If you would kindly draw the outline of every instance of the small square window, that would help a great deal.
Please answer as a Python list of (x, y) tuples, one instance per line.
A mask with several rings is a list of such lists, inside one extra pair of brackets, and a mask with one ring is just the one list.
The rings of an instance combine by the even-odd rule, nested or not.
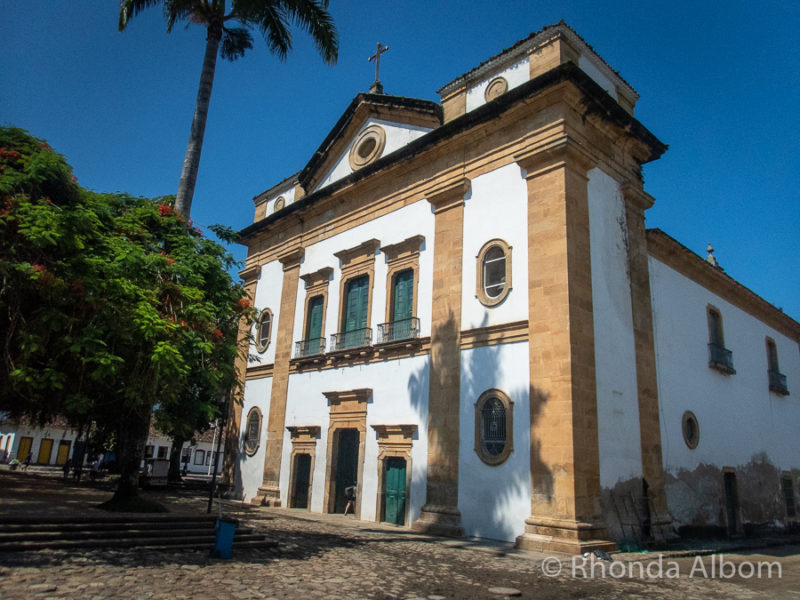
[(194, 464), (197, 465), (203, 465), (205, 460), (205, 451), (203, 450), (199, 450), (199, 449), (195, 451), (195, 457)]

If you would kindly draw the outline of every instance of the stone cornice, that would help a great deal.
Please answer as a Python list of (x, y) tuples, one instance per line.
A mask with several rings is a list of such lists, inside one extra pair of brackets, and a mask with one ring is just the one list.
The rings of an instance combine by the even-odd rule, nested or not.
[(525, 177), (528, 179), (540, 176), (552, 170), (567, 166), (575, 168), (585, 173), (595, 166), (596, 161), (589, 149), (585, 148), (566, 134), (554, 140), (549, 141), (543, 145), (534, 147), (522, 153), (516, 154), (515, 159), (521, 168), (525, 170)]
[(351, 263), (360, 262), (363, 260), (369, 260), (373, 258), (376, 250), (380, 247), (380, 241), (373, 238), (362, 243), (352, 248), (340, 251), (334, 253), (335, 256), (341, 260), (343, 268)]
[(307, 289), (320, 285), (327, 285), (333, 272), (332, 267), (324, 267), (311, 273), (300, 276), (300, 279), (304, 281), (306, 290)]
[(425, 237), (422, 235), (415, 235), (395, 244), (381, 246), (381, 251), (386, 254), (390, 261), (404, 254), (408, 254), (419, 253), (421, 244), (425, 241)]
[(308, 426), (287, 426), (286, 429), (290, 432), (292, 440), (296, 440), (302, 438), (311, 439), (315, 439), (319, 437), (321, 429), (321, 427), (317, 425), (310, 425)]
[(411, 439), (416, 432), (418, 428), (416, 424), (400, 424), (396, 425), (370, 425), (376, 432), (380, 438), (387, 438), (391, 436), (401, 436), (407, 439)]
[(718, 268), (711, 265), (702, 258), (659, 229), (648, 229), (647, 234), (647, 248), (651, 256), (717, 295), (760, 320), (767, 325), (779, 331), (800, 344), (800, 324), (796, 321)]
[(323, 394), (328, 400), (331, 405), (341, 404), (342, 402), (355, 401), (359, 403), (366, 403), (372, 394), (372, 388), (361, 388), (352, 390), (323, 392)]
[(425, 197), (432, 206), (434, 213), (438, 213), (443, 212), (464, 204), (464, 197), (469, 190), (471, 182), (468, 178), (463, 177), (452, 180), (448, 180), (440, 183), (425, 191)]
[(293, 268), (299, 267), (300, 263), (304, 255), (304, 248), (294, 248), (291, 250), (286, 252), (278, 257), (278, 261), (282, 263), (284, 271)]
[(247, 284), (256, 279), (261, 270), (261, 265), (253, 265), (239, 271), (239, 275), (242, 280)]

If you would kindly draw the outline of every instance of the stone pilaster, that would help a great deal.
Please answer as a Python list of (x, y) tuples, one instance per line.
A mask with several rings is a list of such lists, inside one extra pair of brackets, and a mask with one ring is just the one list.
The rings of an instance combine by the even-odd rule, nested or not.
[(464, 535), (458, 503), (459, 415), (460, 395), (460, 347), (464, 196), (469, 187), (469, 180), (459, 178), (425, 194), (434, 209), (435, 225), (429, 395), (428, 400), (428, 452), (426, 502), (417, 521), (412, 524), (412, 530), (447, 536), (460, 537)]
[(628, 183), (622, 189), (626, 205), (626, 217), (628, 232), (628, 255), (630, 272), (632, 312), (634, 333), (643, 477), (647, 483), (650, 517), (650, 534), (658, 540), (671, 535), (670, 518), (666, 503), (659, 409), (649, 268), (644, 211), (652, 206), (654, 200), (642, 190), (641, 186)]
[[(231, 400), (229, 404), (225, 432), (224, 458), (221, 477), (223, 485), (230, 489), (234, 484), (235, 471), (239, 456), (239, 440), (247, 365), (250, 340), (249, 334), (250, 325), (243, 319), (239, 322), (238, 343), (238, 352), (235, 362), (235, 370), (238, 376), (239, 387), (231, 392)], [(255, 265), (241, 271), (240, 276), (244, 281), (244, 289), (252, 305), (254, 300), (258, 280), (257, 277), (261, 270), (261, 265)]]
[(263, 480), (253, 503), (280, 506), (280, 491), (279, 487), (288, 385), (295, 311), (298, 291), (300, 262), (303, 256), (303, 248), (296, 248), (278, 257), (283, 266), (283, 277), (280, 307), (277, 329), (274, 366), (268, 423)]
[(591, 162), (581, 149), (567, 137), (545, 150), (517, 158), (525, 172), (528, 189), (528, 235), (531, 453), (531, 515), (526, 521), (525, 533), (517, 539), (517, 545), (525, 549), (579, 553), (596, 548), (613, 549), (601, 512), (591, 267), (587, 175)]

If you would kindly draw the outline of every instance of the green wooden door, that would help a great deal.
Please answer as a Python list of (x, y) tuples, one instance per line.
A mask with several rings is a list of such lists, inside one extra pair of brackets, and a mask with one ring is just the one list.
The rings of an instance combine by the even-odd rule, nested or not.
[(404, 458), (393, 457), (386, 460), (385, 487), (385, 521), (394, 524), (403, 525), (405, 521), (406, 474), (406, 462)]
[(345, 488), (354, 484), (357, 480), (357, 468), (359, 444), (359, 433), (357, 429), (341, 429), (338, 434), (338, 441), (334, 510), (335, 513), (343, 513), (347, 501), (345, 495)]
[(348, 283), (347, 292), (347, 297), (344, 318), (344, 329), (345, 336), (344, 347), (348, 348), (364, 345), (363, 337), (364, 335), (363, 329), (367, 327), (367, 319), (369, 296), (369, 277), (365, 275), (353, 279)]
[(309, 454), (297, 454), (295, 460), (295, 484), (292, 507), (295, 508), (308, 508), (308, 494), (310, 479), (310, 472), (311, 458)]
[(308, 315), (308, 320), (305, 335), (305, 340), (312, 340), (320, 338), (322, 333), (322, 328), (323, 304), (324, 300), (323, 296), (315, 296), (309, 300)]
[(414, 273), (412, 269), (399, 272), (394, 279), (392, 306), (392, 318), (393, 324), (392, 339), (404, 339), (410, 337), (411, 333), (413, 312), (413, 287)]

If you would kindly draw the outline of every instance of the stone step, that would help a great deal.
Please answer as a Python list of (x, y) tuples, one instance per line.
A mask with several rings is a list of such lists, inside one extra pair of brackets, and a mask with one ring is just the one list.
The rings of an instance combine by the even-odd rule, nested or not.
[[(103, 539), (58, 540), (29, 540), (8, 542), (0, 541), (0, 552), (6, 552), (33, 551), (47, 549), (82, 549), (106, 547), (111, 548), (184, 548), (189, 547), (199, 549), (207, 548), (211, 551), (216, 541), (215, 533), (198, 536), (163, 537), (129, 538)], [(234, 538), (233, 547), (274, 547), (277, 543), (267, 539), (262, 535), (250, 533), (241, 535), (237, 532)]]
[[(117, 530), (97, 530), (89, 528), (66, 530), (51, 530), (16, 532), (0, 532), (0, 543), (24, 541), (69, 540), (84, 540), (88, 539), (103, 540), (112, 540), (122, 538), (130, 539), (160, 537), (202, 537), (210, 534), (215, 535), (215, 527), (207, 527), (192, 529), (127, 529), (123, 531)], [(240, 527), (236, 531), (236, 536), (252, 533), (252, 529)]]

